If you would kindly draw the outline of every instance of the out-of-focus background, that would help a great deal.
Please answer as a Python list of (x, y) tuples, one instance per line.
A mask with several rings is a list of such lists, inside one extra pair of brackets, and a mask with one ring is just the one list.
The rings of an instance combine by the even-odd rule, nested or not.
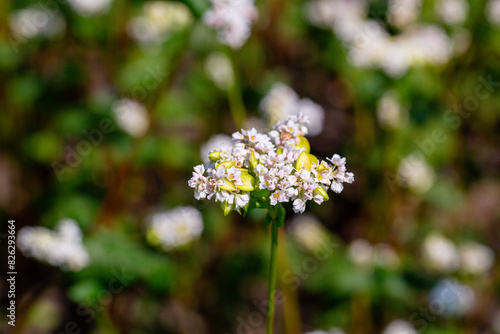
[[(263, 226), (263, 213), (256, 210), (244, 218), (233, 212), (225, 218), (217, 203), (196, 200), (187, 184), (194, 166), (202, 163), (209, 151), (229, 140), (231, 133), (242, 127), (266, 132), (275, 121), (300, 111), (309, 116), (312, 153), (324, 158), (337, 153), (345, 157), (356, 181), (321, 205), (309, 204), (305, 215), (296, 215), (287, 207), (288, 217), (280, 236), (276, 333), (380, 333), (391, 334), (500, 333), (498, 253), (500, 246), (500, 0), (325, 0), (265, 1), (233, 0), (137, 1), (115, 0), (0, 1), (0, 214), (5, 229), (0, 236), (2, 270), (0, 284), (3, 328), (11, 333), (264, 333), (270, 231)], [(16, 327), (9, 326), (7, 267), (7, 220), (16, 219)]]

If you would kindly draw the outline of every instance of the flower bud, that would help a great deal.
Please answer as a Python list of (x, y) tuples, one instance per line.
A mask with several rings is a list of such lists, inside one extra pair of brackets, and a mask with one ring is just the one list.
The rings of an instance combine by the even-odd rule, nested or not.
[(254, 177), (247, 173), (241, 173), (241, 176), (242, 184), (237, 186), (238, 189), (244, 191), (253, 191), (254, 189), (254, 184), (255, 180)]
[(235, 162), (230, 160), (225, 160), (227, 161), (224, 161), (216, 165), (216, 168), (220, 168), (218, 167), (223, 166), (227, 169), (231, 167), (235, 166), (236, 163)]
[(299, 156), (296, 163), (296, 166), (295, 166), (297, 170), (301, 170), (303, 166), (306, 170), (310, 171), (311, 169), (311, 162), (309, 158), (308, 153), (304, 152), (302, 152)]
[(322, 196), (325, 201), (329, 200), (329, 197), (326, 190), (323, 187), (319, 186), (313, 192), (314, 195), (318, 195)]
[(230, 212), (234, 210), (235, 206), (235, 204), (230, 204), (227, 202), (221, 202), (221, 207), (223, 211), (225, 217), (226, 216), (230, 213)]
[(209, 156), (210, 161), (215, 162), (221, 159), (221, 152), (219, 151), (214, 151), (210, 153)]
[(253, 169), (257, 166), (258, 162), (257, 158), (255, 156), (254, 152), (250, 152), (250, 156), (249, 161), (251, 168)]
[(309, 160), (310, 158), (311, 163), (313, 163), (317, 165), (319, 164), (319, 161), (317, 157), (311, 154), (308, 154)]
[(310, 151), (310, 145), (308, 141), (305, 137), (301, 136), (298, 137), (299, 142), (298, 143), (295, 147), (298, 149), (302, 149), (305, 151), (303, 152), (309, 153)]
[(226, 177), (221, 184), (219, 186), (220, 189), (227, 191), (235, 191), (236, 189), (236, 187), (233, 182), (229, 181)]
[(317, 167), (317, 171), (320, 172), (322, 172), (328, 169), (328, 166), (327, 166), (323, 163), (321, 164)]

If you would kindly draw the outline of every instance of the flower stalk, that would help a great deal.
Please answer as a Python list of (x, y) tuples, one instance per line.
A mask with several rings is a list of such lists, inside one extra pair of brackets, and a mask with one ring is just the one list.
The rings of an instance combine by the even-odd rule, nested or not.
[(266, 334), (272, 334), (273, 332), (274, 317), (275, 311), (275, 294), (276, 290), (277, 270), (277, 257), (278, 235), (278, 226), (277, 217), (271, 221), (271, 236), (270, 259), (270, 265), (268, 287), (268, 296), (267, 313)]

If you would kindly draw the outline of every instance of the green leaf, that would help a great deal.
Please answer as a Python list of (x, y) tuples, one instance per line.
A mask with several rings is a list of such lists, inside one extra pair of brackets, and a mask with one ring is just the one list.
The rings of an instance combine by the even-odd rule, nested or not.
[(266, 215), (264, 222), (265, 227), (269, 227), (272, 221), (272, 218), (269, 212)]

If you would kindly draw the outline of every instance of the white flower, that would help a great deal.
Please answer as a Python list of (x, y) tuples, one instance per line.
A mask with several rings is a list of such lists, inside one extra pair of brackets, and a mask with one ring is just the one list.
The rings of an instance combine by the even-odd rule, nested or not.
[(208, 157), (211, 152), (219, 148), (224, 145), (228, 146), (229, 147), (233, 147), (233, 145), (231, 137), (227, 135), (223, 134), (215, 134), (210, 137), (208, 141), (203, 144), (202, 144), (200, 152), (201, 160), (205, 163), (209, 162), (209, 158)]
[(193, 18), (188, 7), (180, 2), (149, 1), (143, 4), (141, 13), (137, 16), (131, 18), (127, 25), (127, 29), (130, 36), (141, 43), (146, 44), (158, 44), (166, 40), (173, 31), (181, 30), (189, 26), (192, 22)]
[(82, 243), (82, 233), (76, 222), (71, 219), (64, 219), (59, 222), (54, 231), (41, 227), (23, 227), (18, 234), (18, 246), (25, 255), (49, 263), (50, 265), (59, 267), (64, 270), (79, 271), (89, 264), (90, 260), (88, 253)]
[(434, 270), (441, 272), (452, 272), (458, 268), (459, 260), (459, 255), (456, 247), (450, 240), (438, 234), (431, 234), (426, 237), (422, 246), (422, 249), (424, 265)]
[(411, 24), (418, 17), (421, 0), (394, 0), (389, 3), (389, 20), (394, 25), (403, 28), (399, 34), (389, 34), (379, 22), (368, 18), (367, 2), (363, 0), (311, 0), (308, 5), (308, 12), (312, 23), (332, 29), (347, 49), (348, 58), (354, 66), (368, 69), (379, 68), (385, 71), (388, 75), (396, 78), (404, 75), (410, 67), (428, 64), (439, 66), (449, 61), (453, 55), (451, 41), (444, 30), (435, 25)]
[(487, 4), (485, 10), (486, 15), (489, 21), (494, 25), (499, 26), (500, 24), (500, 0), (490, 0)]
[(314, 216), (306, 214), (301, 215), (295, 215), (289, 225), (289, 230), (291, 234), (298, 243), (306, 249), (311, 252), (313, 252), (323, 246), (328, 240), (328, 236), (327, 232), (323, 226)]
[(258, 13), (253, 0), (211, 0), (212, 4), (212, 8), (205, 13), (203, 17), (204, 20), (207, 25), (218, 30), (218, 38), (221, 43), (226, 44), (235, 49), (240, 49), (250, 36), (252, 23), (258, 19)]
[(416, 329), (408, 322), (403, 320), (394, 320), (386, 327), (382, 333), (383, 334), (416, 334), (418, 333)]
[(422, 194), (428, 191), (431, 187), (434, 181), (434, 172), (432, 168), (427, 163), (424, 159), (417, 158), (412, 155), (404, 158), (401, 162), (398, 171), (398, 177), (401, 184), (408, 187), (413, 191), (418, 194)]
[(388, 10), (388, 21), (394, 26), (399, 28), (403, 28), (412, 24), (417, 20), (420, 13), (422, 4), (422, 0), (390, 0)]
[(475, 294), (471, 287), (457, 281), (449, 279), (445, 279), (438, 282), (434, 288), (431, 291), (428, 297), (429, 305), (430, 307), (434, 307), (439, 304), (440, 306), (440, 314), (449, 317), (461, 317), (468, 313), (473, 307), (476, 299)]
[(461, 270), (467, 273), (474, 274), (482, 274), (488, 271), (493, 267), (494, 261), (495, 256), (493, 250), (486, 246), (475, 242), (469, 242), (459, 247), (460, 259), (460, 264)]
[(260, 102), (260, 107), (265, 116), (268, 120), (270, 124), (274, 124), (290, 115), (296, 115), (299, 97), (295, 91), (290, 87), (282, 83), (275, 83), (267, 94)]
[(14, 34), (25, 38), (44, 37), (51, 38), (62, 34), (66, 28), (66, 24), (63, 18), (58, 11), (43, 5), (33, 5), (23, 9), (13, 12), (9, 19), (9, 24), (11, 29)]
[(301, 199), (295, 199), (293, 203), (293, 208), (296, 213), (300, 213), (304, 212), (305, 208), (305, 201)]
[(227, 56), (220, 52), (215, 52), (210, 54), (205, 61), (205, 71), (210, 78), (220, 89), (225, 90), (229, 89), (233, 85), (234, 79), (234, 74), (231, 61)]
[(332, 328), (327, 331), (321, 330), (316, 330), (304, 333), (307, 334), (345, 334), (345, 332), (338, 328)]
[(189, 206), (184, 207), (179, 207), (169, 210), (156, 213), (153, 215), (147, 225), (147, 241), (154, 245), (158, 246), (167, 251), (181, 247), (189, 244), (200, 237), (204, 228), (202, 215), (196, 208)]
[(318, 104), (307, 98), (304, 98), (299, 101), (299, 113), (301, 113), (305, 116), (309, 118), (308, 131), (309, 136), (316, 136), (320, 134), (323, 130), (324, 118), (324, 109)]
[(348, 248), (348, 253), (350, 257), (351, 261), (353, 261), (356, 265), (363, 266), (367, 266), (372, 264), (373, 254), (373, 248), (371, 244), (367, 241), (363, 239), (357, 239), (352, 241)]
[(468, 13), (469, 8), (468, 3), (464, 0), (438, 0), (435, 4), (436, 11), (443, 21), (448, 24), (462, 24), (466, 20)]
[(374, 262), (380, 266), (385, 267), (392, 268), (394, 269), (398, 267), (400, 263), (399, 257), (394, 249), (388, 244), (381, 243), (374, 246)]
[(315, 136), (321, 133), (323, 129), (324, 117), (324, 109), (318, 104), (307, 98), (300, 99), (296, 92), (290, 87), (282, 83), (275, 83), (267, 94), (260, 103), (260, 108), (264, 115), (271, 125), (279, 121), (293, 115), (297, 115), (301, 114), (308, 118), (309, 122), (307, 127), (309, 135)]
[(406, 117), (407, 110), (401, 106), (401, 104), (396, 94), (391, 91), (387, 91), (379, 101), (377, 107), (377, 117), (378, 121), (382, 127), (390, 129), (398, 128), (401, 124), (405, 115)]
[(118, 100), (113, 107), (113, 111), (115, 119), (118, 125), (126, 132), (131, 135), (135, 137), (140, 137), (144, 135), (149, 128), (150, 123), (148, 114), (147, 110), (144, 105), (137, 101), (126, 98)]
[(79, 14), (83, 16), (88, 16), (102, 13), (108, 9), (112, 1), (113, 0), (68, 0), (68, 2), (73, 9)]

